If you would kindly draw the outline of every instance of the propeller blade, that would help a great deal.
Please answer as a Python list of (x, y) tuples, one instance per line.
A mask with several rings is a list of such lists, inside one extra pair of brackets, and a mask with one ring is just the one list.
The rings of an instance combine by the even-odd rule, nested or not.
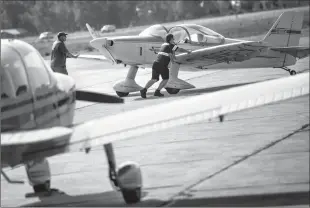
[(106, 94), (93, 92), (90, 92), (78, 90), (76, 92), (76, 99), (78, 100), (94, 102), (105, 103), (124, 103), (124, 101), (123, 99), (116, 96), (114, 96)]

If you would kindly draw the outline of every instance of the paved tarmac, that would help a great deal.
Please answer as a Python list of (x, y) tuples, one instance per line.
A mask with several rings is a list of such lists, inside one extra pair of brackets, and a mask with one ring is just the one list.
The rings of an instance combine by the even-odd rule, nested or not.
[[(299, 98), (244, 111), (226, 116), (224, 123), (219, 123), (217, 119), (210, 122), (201, 122), (150, 134), (114, 144), (117, 162), (120, 163), (129, 160), (136, 161), (141, 165), (143, 176), (143, 198), (141, 202), (132, 206), (229, 206), (239, 207), (243, 206), (302, 207), (309, 206), (309, 95)], [(98, 148), (87, 155), (83, 152), (60, 155), (49, 159), (52, 173), (52, 186), (64, 191), (65, 195), (51, 197), (40, 200), (36, 198), (25, 199), (23, 194), (33, 191), (29, 185), (10, 185), (1, 177), (1, 206), (126, 206), (120, 193), (113, 191), (108, 180), (108, 173), (105, 154), (102, 148)], [(165, 98), (155, 98), (151, 96), (156, 85), (151, 89), (146, 100), (140, 98), (139, 93), (133, 93), (125, 98), (125, 104), (99, 104), (88, 102), (78, 102), (75, 119), (75, 123), (161, 103), (196, 95), (254, 82), (289, 76), (283, 69), (252, 69), (191, 72), (180, 72), (180, 77), (195, 85), (195, 89), (183, 91), (176, 95), (169, 95), (165, 92)], [(114, 66), (96, 61), (91, 61), (71, 59), (68, 63), (69, 73), (76, 79), (78, 88), (114, 94), (112, 87), (115, 81), (123, 79), (126, 75), (128, 67)], [(151, 69), (140, 69), (137, 76), (137, 83), (144, 85), (151, 76)], [(23, 166), (12, 170), (6, 170), (11, 178), (27, 180)], [(309, 70), (309, 58), (301, 60), (291, 68), (301, 73)], [(196, 103), (198, 107), (204, 103)]]

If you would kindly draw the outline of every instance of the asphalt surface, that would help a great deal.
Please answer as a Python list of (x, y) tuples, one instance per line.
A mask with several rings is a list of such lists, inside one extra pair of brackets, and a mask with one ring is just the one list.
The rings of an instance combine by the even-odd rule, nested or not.
[[(114, 144), (117, 163), (129, 160), (138, 162), (141, 166), (143, 175), (143, 197), (141, 202), (130, 206), (229, 206), (239, 207), (243, 206), (302, 207), (309, 206), (309, 95), (300, 98), (286, 101), (240, 112), (226, 116), (223, 124), (215, 120), (208, 122), (201, 122), (150, 134)], [(83, 152), (60, 155), (49, 159), (52, 173), (52, 186), (65, 192), (65, 195), (58, 195), (43, 199), (33, 198), (24, 198), (25, 193), (33, 191), (29, 185), (10, 185), (1, 177), (1, 206), (105, 206), (126, 206), (120, 193), (113, 191), (109, 182), (105, 154), (102, 148), (98, 148), (87, 155)], [(195, 89), (182, 91), (176, 95), (169, 95), (165, 92), (165, 98), (153, 98), (152, 93), (157, 84), (149, 90), (148, 99), (141, 99), (138, 93), (133, 93), (125, 98), (125, 104), (98, 104), (87, 102), (78, 102), (75, 119), (75, 124), (88, 120), (178, 99), (181, 100), (189, 96), (220, 90), (244, 84), (288, 76), (285, 70), (267, 68), (265, 69), (252, 69), (191, 72), (180, 72), (179, 77), (195, 85)], [(77, 88), (114, 94), (112, 87), (115, 81), (123, 79), (126, 75), (128, 67), (114, 66), (96, 61), (89, 61), (72, 59), (68, 61), (69, 74), (77, 80)], [(15, 169), (6, 171), (9, 176), (15, 179), (27, 180), (24, 168), (20, 167)], [(144, 85), (151, 76), (151, 69), (140, 69), (136, 79), (139, 84)], [(309, 70), (309, 58), (300, 60), (293, 68), (300, 73)], [(204, 103), (196, 103), (198, 108)]]

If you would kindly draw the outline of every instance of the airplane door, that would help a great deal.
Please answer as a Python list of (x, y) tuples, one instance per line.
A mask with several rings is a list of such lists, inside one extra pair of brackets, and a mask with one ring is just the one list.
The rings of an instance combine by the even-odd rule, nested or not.
[(60, 121), (58, 109), (56, 101), (57, 101), (55, 88), (53, 86), (49, 75), (47, 71), (45, 66), (44, 61), (36, 51), (32, 51), (23, 56), (24, 63), (27, 69), (28, 77), (31, 87), (33, 93), (34, 99), (35, 118), (36, 122), (39, 127), (44, 128), (60, 125)]
[(1, 50), (1, 132), (8, 131), (26, 129), (31, 129), (36, 127), (36, 123), (34, 118), (34, 114), (33, 95), (31, 91), (24, 66), (21, 58), (17, 52), (11, 48), (7, 47), (3, 47)]

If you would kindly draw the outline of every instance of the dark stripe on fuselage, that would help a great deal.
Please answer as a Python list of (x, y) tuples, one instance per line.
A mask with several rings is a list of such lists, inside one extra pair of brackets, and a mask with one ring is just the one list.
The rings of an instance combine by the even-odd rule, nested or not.
[[(28, 104), (34, 103), (34, 99), (33, 98), (29, 98), (31, 99), (23, 100), (20, 102), (7, 105), (1, 107), (1, 112), (3, 112), (15, 109), (21, 107), (22, 107)], [(45, 94), (37, 96), (36, 97), (36, 101), (39, 101), (45, 99), (49, 99), (47, 98), (54, 96), (52, 95), (57, 95), (57, 93), (54, 94), (54, 92), (50, 92)], [(67, 99), (72, 96), (70, 95), (60, 100), (61, 105), (65, 104), (65, 102), (61, 102), (65, 99)], [(74, 93), (71, 94), (75, 95)]]
[(11, 110), (22, 107), (26, 105), (30, 104), (34, 102), (33, 98), (29, 98), (31, 99), (24, 100), (18, 103), (15, 103), (11, 104), (1, 107), (1, 111), (3, 114), (3, 112)]
[[(10, 131), (15, 130), (19, 130), (25, 123), (31, 121), (23, 118), (27, 118), (30, 114), (30, 112), (26, 112), (21, 114), (3, 119), (1, 119), (2, 124), (1, 129), (2, 132)], [(33, 113), (35, 114), (36, 119), (39, 119), (46, 114), (56, 109), (55, 103), (53, 102), (52, 102), (38, 108), (35, 108)], [(33, 98), (26, 100), (24, 100), (21, 102), (8, 105), (1, 108), (1, 112), (9, 111), (14, 109), (21, 108), (30, 103), (33, 102)], [(75, 91), (71, 91), (68, 95), (59, 100), (57, 100), (58, 102), (58, 108), (59, 108), (64, 105), (68, 104), (69, 105), (75, 102), (76, 98), (75, 95)], [(58, 111), (55, 115), (55, 116), (47, 118), (47, 120), (43, 122), (40, 122), (40, 126), (44, 125), (59, 116)], [(40, 100), (45, 99), (51, 96), (53, 96), (53, 92), (52, 92), (39, 96), (37, 96), (37, 100)], [(54, 106), (46, 112), (47, 108), (51, 107), (52, 104)], [(62, 93), (60, 92), (56, 93), (54, 95), (58, 95)], [(70, 108), (65, 111), (66, 112), (68, 112)]]
[(56, 94), (58, 94), (54, 92), (51, 92), (41, 95), (36, 96), (36, 100), (39, 101), (43, 99), (46, 99)]
[(276, 28), (278, 29), (273, 29), (271, 32), (271, 34), (301, 34), (301, 31), (299, 30), (292, 30), (281, 28)]

